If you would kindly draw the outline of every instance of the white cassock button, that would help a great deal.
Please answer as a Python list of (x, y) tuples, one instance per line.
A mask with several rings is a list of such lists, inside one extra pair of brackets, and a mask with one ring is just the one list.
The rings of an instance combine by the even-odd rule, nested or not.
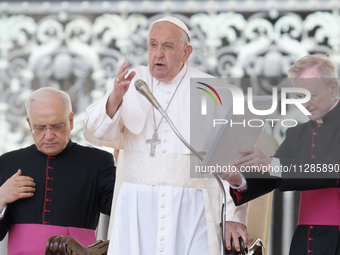
[(160, 237), (159, 240), (162, 241), (165, 239), (162, 237)]
[(166, 217), (163, 215), (161, 215), (160, 218), (163, 219)]
[(164, 226), (161, 226), (160, 229), (163, 230), (164, 230)]
[(166, 153), (166, 150), (161, 151), (164, 153)]
[(163, 252), (164, 250), (163, 249), (159, 249), (159, 252)]
[(165, 205), (163, 204), (162, 203), (161, 208), (165, 208)]

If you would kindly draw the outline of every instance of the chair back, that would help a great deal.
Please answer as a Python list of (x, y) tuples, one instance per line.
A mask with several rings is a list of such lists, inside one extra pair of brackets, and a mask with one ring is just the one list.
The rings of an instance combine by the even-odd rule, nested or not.
[[(247, 223), (247, 228), (251, 239), (261, 239), (263, 243), (265, 248), (264, 255), (268, 254), (267, 253), (268, 242), (271, 217), (272, 205), (273, 195), (273, 191), (268, 193), (249, 202), (249, 209)], [(265, 155), (269, 156), (273, 156), (278, 148), (278, 143), (274, 137), (262, 131), (257, 140), (256, 145)]]

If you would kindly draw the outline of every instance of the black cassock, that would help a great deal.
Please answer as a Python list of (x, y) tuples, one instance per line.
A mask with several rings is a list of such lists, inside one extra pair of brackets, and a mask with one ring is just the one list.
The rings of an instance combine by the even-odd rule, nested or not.
[[(35, 145), (4, 154), (0, 158), (0, 185), (20, 169), (23, 175), (32, 177), (36, 184), (34, 196), (26, 199), (21, 199), (7, 206), (4, 218), (0, 222), (0, 235), (1, 241), (9, 230), (9, 250), (11, 244), (20, 244), (19, 240), (10, 240), (16, 238), (27, 238), (22, 233), (32, 228), (31, 235), (35, 236), (31, 243), (39, 239), (39, 234), (43, 231), (47, 231), (49, 235), (58, 234), (58, 230), (68, 229), (82, 240), (82, 235), (88, 231), (93, 232), (97, 228), (100, 212), (110, 215), (115, 177), (115, 168), (112, 154), (95, 148), (85, 147), (70, 141), (65, 149), (56, 156), (48, 156), (38, 151)], [(12, 230), (19, 234), (11, 235)]]
[(307, 122), (287, 130), (285, 139), (273, 157), (280, 158), (282, 173), (282, 178), (269, 177), (260, 179), (257, 173), (245, 174), (247, 181), (247, 191), (243, 193), (231, 189), (230, 192), (234, 200), (235, 204), (242, 204), (277, 188), (281, 191), (294, 190), (301, 190), (301, 197), (299, 215), (299, 222), (294, 234), (289, 255), (319, 254), (317, 255), (340, 255), (340, 191), (339, 187), (340, 153), (340, 102), (328, 113), (323, 118), (323, 123), (317, 123), (314, 121)]

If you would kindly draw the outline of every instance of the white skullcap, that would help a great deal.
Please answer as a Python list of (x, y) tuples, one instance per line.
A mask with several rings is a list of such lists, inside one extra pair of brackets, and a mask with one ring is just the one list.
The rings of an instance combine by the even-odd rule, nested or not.
[(188, 28), (180, 19), (170, 16), (166, 16), (168, 17), (164, 17), (157, 20), (151, 25), (151, 27), (156, 23), (161, 22), (165, 22), (163, 21), (169, 22), (181, 28), (187, 35), (190, 42), (191, 38), (190, 33)]

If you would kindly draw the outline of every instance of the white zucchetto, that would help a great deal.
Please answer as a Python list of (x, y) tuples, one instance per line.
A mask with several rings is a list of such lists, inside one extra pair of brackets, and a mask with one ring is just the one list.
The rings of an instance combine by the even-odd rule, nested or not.
[(168, 17), (164, 17), (157, 20), (151, 25), (150, 30), (154, 24), (160, 22), (165, 22), (163, 21), (169, 22), (181, 28), (187, 35), (190, 42), (191, 38), (190, 33), (188, 28), (180, 19), (170, 16), (166, 16)]

